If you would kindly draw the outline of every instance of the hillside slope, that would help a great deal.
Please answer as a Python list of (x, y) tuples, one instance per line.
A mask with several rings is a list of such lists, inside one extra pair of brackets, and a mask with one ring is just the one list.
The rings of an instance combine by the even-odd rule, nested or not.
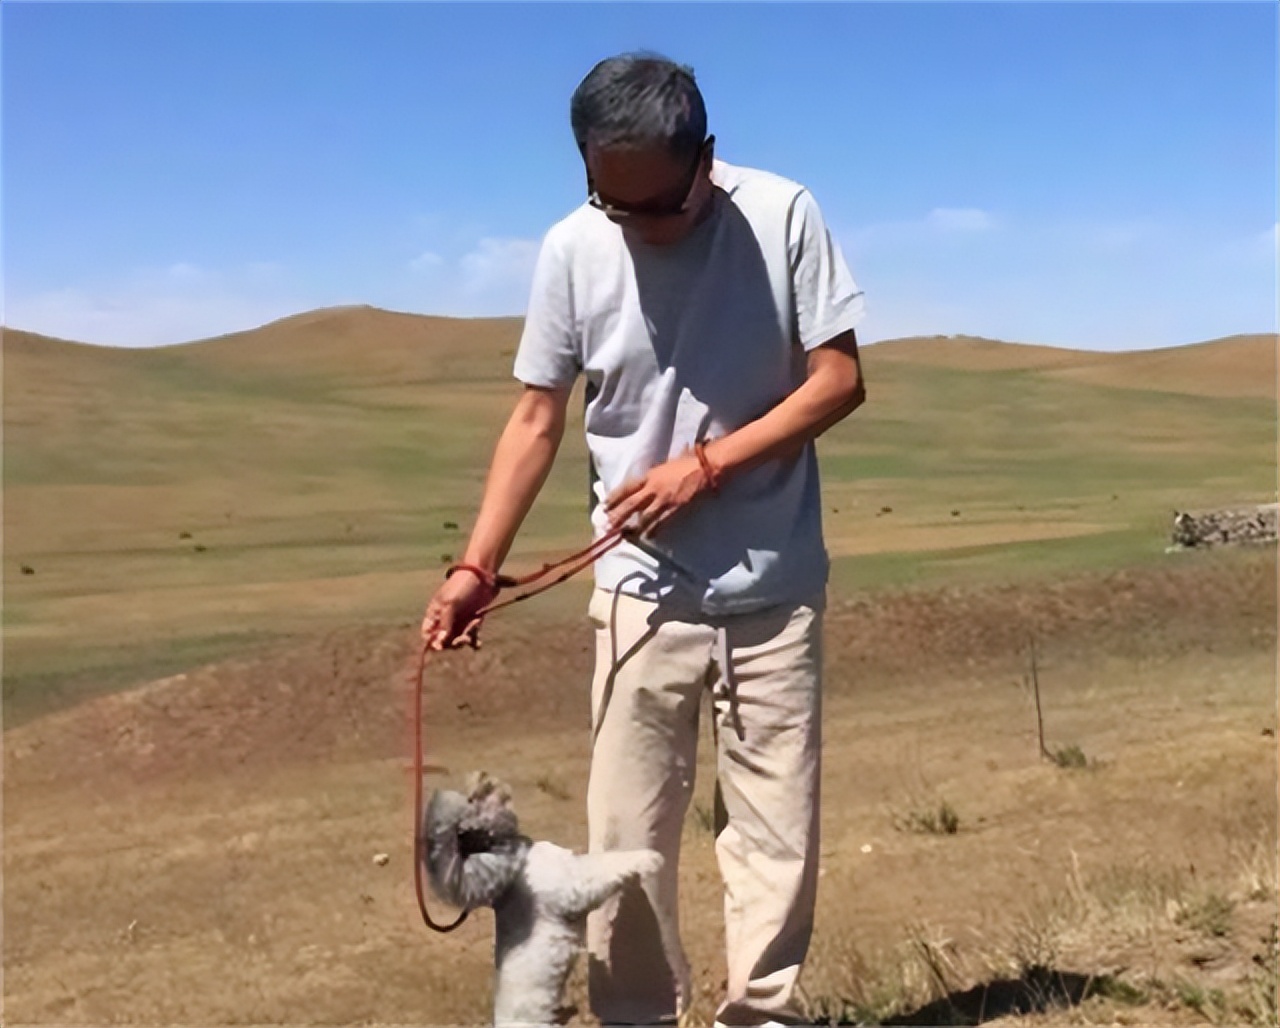
[[(147, 351), (95, 347), (14, 331), (4, 333), (5, 698), (30, 698), (32, 711), (182, 666), (189, 655), (228, 655), (248, 636), (274, 636), (380, 618), (416, 606), (431, 574), (458, 555), (477, 509), (493, 444), (519, 388), (510, 373), (520, 322), (429, 318), (364, 308), (313, 311), (244, 333)], [(821, 439), (826, 533), (836, 593), (914, 582), (963, 580), (1160, 559), (1172, 510), (1275, 499), (1276, 422), (1273, 379), (1256, 371), (1272, 351), (1267, 336), (1142, 354), (1090, 354), (979, 340), (900, 340), (865, 348), (869, 402)], [(511, 554), (512, 567), (528, 566), (583, 545), (588, 473), (582, 433), (575, 423), (568, 429), (555, 467)], [(77, 647), (64, 645), (68, 625), (75, 625)]]
[(1202, 396), (1272, 398), (1277, 396), (1277, 347), (1280, 337), (1270, 333), (1232, 336), (1185, 346), (1120, 352), (1098, 352), (1013, 343), (965, 336), (916, 337), (882, 342), (865, 348), (869, 359), (880, 362), (946, 368), (975, 372), (1000, 371), (1032, 371), (1063, 380), (1106, 387), (1166, 391)]

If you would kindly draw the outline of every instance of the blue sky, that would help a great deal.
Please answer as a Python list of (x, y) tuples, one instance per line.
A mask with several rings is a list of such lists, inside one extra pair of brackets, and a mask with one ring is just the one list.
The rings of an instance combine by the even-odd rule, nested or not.
[(144, 346), (207, 337), (317, 307), (358, 302), (413, 312), (471, 316), (522, 313), (536, 249), (545, 229), (583, 200), (584, 177), (568, 126), (568, 96), (597, 59), (626, 49), (656, 49), (695, 68), (723, 159), (785, 174), (811, 187), (867, 296), (866, 342), (913, 334), (967, 334), (1088, 349), (1135, 349), (1277, 328), (1277, 5), (1261, 3), (446, 4), (230, 3), (71, 4), (6, 1), (0, 6), (4, 324), (88, 342)]

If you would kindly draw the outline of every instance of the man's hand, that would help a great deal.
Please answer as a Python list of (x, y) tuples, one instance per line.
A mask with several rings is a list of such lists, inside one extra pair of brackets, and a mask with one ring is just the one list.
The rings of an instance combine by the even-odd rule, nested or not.
[(616, 489), (606, 498), (605, 507), (612, 529), (624, 525), (639, 535), (651, 536), (680, 511), (709, 489), (710, 484), (701, 464), (693, 453), (687, 453), (653, 468), (640, 478), (631, 480)]
[(425, 645), (433, 651), (441, 651), (447, 648), (479, 647), (478, 633), (481, 621), (475, 614), (495, 596), (495, 590), (476, 573), (465, 568), (459, 568), (438, 589), (428, 604), (421, 627), (422, 638)]
[(491, 570), (501, 566), (520, 526), (549, 473), (562, 436), (570, 388), (548, 389), (526, 386), (522, 393), (495, 448), (478, 517), (462, 557), (474, 570), (462, 565), (438, 588), (427, 607), (421, 630), (423, 642), (432, 650), (477, 645), (478, 621), (475, 614), (496, 596)]

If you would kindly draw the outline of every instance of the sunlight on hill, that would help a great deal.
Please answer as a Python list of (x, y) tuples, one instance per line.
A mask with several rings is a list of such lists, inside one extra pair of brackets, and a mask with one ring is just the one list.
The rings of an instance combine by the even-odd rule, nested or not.
[(361, 383), (376, 381), (390, 384), (419, 381), (468, 380), (501, 376), (508, 378), (522, 322), (517, 318), (455, 319), (394, 312), (371, 307), (343, 307), (313, 311), (286, 318), (254, 330), (181, 345), (183, 356), (194, 363), (225, 371), (257, 372), (305, 377), (330, 376)]
[(962, 336), (924, 337), (885, 341), (865, 348), (877, 361), (974, 371), (1032, 371), (1074, 382), (1103, 387), (1175, 392), (1201, 396), (1275, 398), (1277, 394), (1277, 346), (1280, 336), (1257, 334), (1234, 336), (1188, 346), (1118, 352), (1099, 352), (1019, 344)]
[[(520, 321), (435, 318), (357, 307), (315, 311), (216, 339), (153, 349), (100, 348), (12, 331), (4, 333), (4, 431), (6, 696), (37, 693), (55, 679), (69, 690), (108, 688), (158, 660), (235, 650), (247, 636), (393, 616), (417, 606), (440, 567), (457, 557), (475, 514), (491, 449), (519, 387), (510, 374)], [(1275, 499), (1274, 337), (1254, 336), (1148, 353), (1098, 354), (970, 339), (902, 339), (865, 348), (869, 402), (819, 442), (834, 591), (994, 575), (1040, 574), (1067, 566), (1118, 566), (1160, 557), (1172, 510)], [(587, 470), (579, 393), (555, 469), (516, 544), (511, 566), (533, 565), (585, 542)], [(61, 644), (67, 624), (76, 624), (77, 649)]]

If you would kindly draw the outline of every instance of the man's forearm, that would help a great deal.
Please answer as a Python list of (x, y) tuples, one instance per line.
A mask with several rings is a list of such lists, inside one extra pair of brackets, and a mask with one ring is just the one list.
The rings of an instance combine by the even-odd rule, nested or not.
[(506, 558), (521, 524), (531, 508), (552, 467), (564, 430), (563, 402), (549, 396), (526, 393), (508, 422), (494, 452), (480, 509), (463, 560), (495, 572)]
[(855, 344), (852, 349), (841, 348), (833, 354), (824, 354), (803, 384), (769, 412), (725, 437), (708, 445), (707, 452), (713, 463), (727, 475), (743, 472), (775, 459), (791, 456), (861, 405), (866, 396)]

